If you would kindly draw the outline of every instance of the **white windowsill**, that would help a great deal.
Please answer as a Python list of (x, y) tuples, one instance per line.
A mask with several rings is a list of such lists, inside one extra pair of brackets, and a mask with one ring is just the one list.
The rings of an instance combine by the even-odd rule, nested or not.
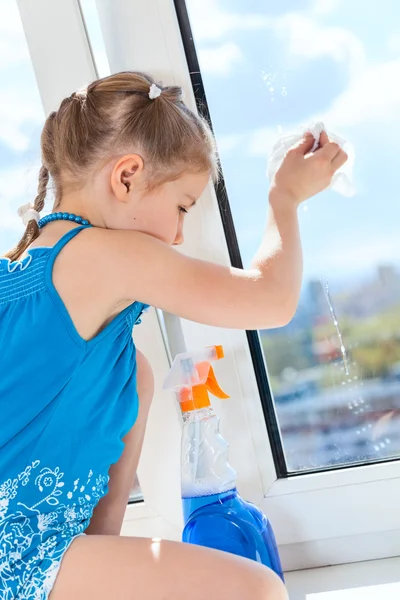
[(281, 479), (274, 482), (268, 491), (266, 497), (278, 496), (306, 492), (314, 490), (330, 488), (336, 488), (340, 486), (355, 485), (391, 479), (398, 479), (400, 476), (400, 462), (399, 460), (359, 466), (349, 467), (348, 468), (310, 474), (298, 475), (285, 479)]
[(400, 596), (400, 557), (388, 559), (356, 563), (306, 570), (290, 572), (285, 575), (290, 600), (375, 600), (379, 598), (386, 600), (398, 600)]

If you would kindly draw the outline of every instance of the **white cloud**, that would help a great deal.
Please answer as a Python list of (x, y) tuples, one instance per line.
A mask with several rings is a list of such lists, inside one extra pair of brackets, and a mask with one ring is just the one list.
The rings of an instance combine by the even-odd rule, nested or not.
[(389, 125), (400, 120), (400, 88), (398, 84), (400, 77), (400, 60), (372, 65), (352, 81), (347, 89), (337, 97), (331, 106), (321, 117), (328, 123), (330, 128), (337, 128), (354, 127), (360, 124), (374, 122)]
[[(22, 223), (16, 212), (20, 205), (35, 197), (37, 188), (38, 166), (33, 164), (24, 154), (30, 143), (28, 136), (24, 131), (24, 124), (29, 123), (29, 129), (33, 130), (37, 124), (38, 132), (44, 119), (43, 110), (33, 74), (30, 78), (26, 76), (27, 69), (31, 69), (31, 61), (18, 9), (17, 2), (10, 2), (6, 0), (0, 0), (0, 78), (2, 82), (0, 92), (0, 140), (14, 152), (18, 152), (20, 156), (18, 168), (4, 169), (4, 164), (0, 165), (3, 169), (0, 173), (0, 241), (3, 245), (13, 239), (17, 240), (24, 230)], [(0, 251), (4, 251), (8, 248), (2, 247)]]
[(264, 128), (249, 132), (233, 134), (217, 135), (217, 140), (218, 150), (222, 158), (231, 156), (236, 152), (245, 153), (254, 156), (262, 156), (266, 157), (274, 144), (282, 133), (282, 127)]
[(271, 16), (266, 13), (233, 13), (220, 8), (217, 0), (205, 0), (198, 2), (191, 0), (189, 7), (196, 41), (199, 43), (200, 50), (204, 50), (204, 42), (223, 38), (234, 31), (253, 31), (268, 30), (281, 36), (284, 48), (292, 55), (311, 59), (329, 55), (333, 60), (347, 63), (352, 75), (365, 66), (365, 60), (363, 44), (354, 34), (345, 28), (324, 26), (317, 18), (338, 6), (340, 0), (317, 0), (308, 15), (301, 12), (291, 12), (276, 16)]
[(222, 155), (226, 155), (231, 153), (239, 148), (244, 139), (242, 134), (228, 134), (224, 135), (219, 135), (217, 138), (218, 152)]
[[(23, 228), (21, 220), (15, 212), (15, 214), (9, 211), (1, 216), (1, 227), (3, 230), (6, 229), (16, 233), (23, 233)], [(0, 252), (3, 253), (6, 249), (2, 249)]]
[(201, 67), (203, 71), (213, 75), (225, 77), (229, 76), (235, 65), (243, 61), (243, 55), (239, 47), (234, 42), (228, 42), (224, 44), (216, 47), (200, 49), (199, 52), (199, 59)]
[(37, 187), (39, 168), (39, 164), (32, 164), (28, 166), (26, 164), (19, 168), (5, 169), (0, 172), (0, 205), (1, 209), (0, 216), (0, 227), (2, 230), (7, 229), (18, 234), (23, 232), (23, 228), (21, 220), (17, 214), (17, 210), (19, 206), (35, 198)]
[(259, 156), (267, 156), (275, 143), (282, 133), (278, 128), (263, 128), (254, 132), (250, 137), (248, 141), (248, 151), (250, 155)]
[(398, 56), (400, 56), (400, 33), (396, 33), (398, 34), (392, 34), (388, 37), (387, 44), (387, 48), (389, 52), (393, 55)]
[(17, 2), (10, 2), (6, 0), (0, 1), (0, 69), (6, 67), (8, 68), (21, 61), (29, 59), (29, 54), (18, 9)]
[(355, 237), (353, 232), (351, 238), (347, 239), (341, 238), (341, 243), (336, 245), (334, 251), (321, 253), (320, 255), (314, 253), (312, 263), (310, 267), (314, 273), (345, 273), (349, 271), (363, 271), (367, 265), (383, 264), (387, 263), (392, 264), (394, 258), (400, 256), (400, 240), (398, 236), (393, 236), (389, 235), (378, 237), (375, 236), (373, 244), (361, 237)]
[(29, 145), (29, 139), (26, 134), (22, 131), (22, 126), (24, 122), (29, 122), (35, 124), (39, 127), (44, 121), (44, 117), (43, 108), (36, 89), (33, 89), (29, 86), (24, 85), (24, 81), (10, 84), (7, 88), (0, 90), (0, 139), (6, 144), (16, 151), (23, 151), (27, 149)]
[(312, 12), (316, 15), (324, 15), (329, 14), (338, 9), (341, 5), (343, 0), (314, 0), (314, 4), (312, 8)]
[[(310, 60), (325, 56), (349, 66), (349, 83), (347, 89), (337, 96), (329, 107), (318, 114), (312, 114), (301, 122), (294, 122), (286, 126), (285, 130), (289, 132), (316, 120), (323, 120), (328, 128), (338, 134), (365, 124), (386, 124), (387, 130), (393, 122), (400, 122), (400, 87), (398, 83), (400, 76), (400, 61), (395, 60), (371, 65), (367, 65), (364, 47), (360, 39), (346, 28), (325, 26), (319, 21), (323, 16), (335, 10), (342, 4), (342, 0), (315, 0), (309, 13), (292, 12), (275, 17), (265, 15), (250, 14), (242, 15), (230, 13), (219, 8), (217, 0), (205, 0), (201, 5), (192, 1), (191, 14), (195, 13), (196, 26), (195, 31), (200, 40), (220, 38), (233, 30), (270, 29), (281, 38), (283, 45), (292, 56), (303, 58)], [(280, 133), (274, 128), (264, 128), (245, 134), (228, 136), (220, 144), (221, 155), (235, 151), (239, 144), (246, 147), (251, 155), (266, 156)], [(400, 51), (400, 36), (393, 35), (388, 41), (389, 47), (395, 52)]]
[[(335, 133), (340, 134), (368, 124), (369, 128), (374, 125), (380, 127), (383, 140), (386, 136), (393, 137), (393, 124), (400, 124), (400, 88), (398, 84), (400, 77), (400, 60), (372, 65), (353, 79), (346, 90), (340, 94), (326, 110), (310, 116), (302, 122), (294, 122), (285, 127), (285, 133), (292, 132), (303, 126), (315, 121), (323, 121), (328, 129)], [(249, 134), (247, 146), (249, 154), (259, 156), (267, 156), (278, 135), (275, 128), (261, 128)]]
[(202, 3), (197, 0), (191, 0), (188, 3), (190, 19), (192, 23), (196, 41), (200, 42), (204, 40), (213, 40), (222, 38), (232, 31), (237, 30), (258, 30), (263, 28), (271, 21), (267, 16), (259, 14), (248, 14), (234, 13), (223, 10), (218, 5), (218, 0), (202, 0)]
[[(33, 73), (31, 77), (26, 77), (27, 69), (32, 69), (31, 62), (19, 13), (17, 3), (0, 0), (0, 76), (2, 83), (0, 93), (0, 140), (10, 147), (15, 151), (25, 151), (30, 143), (27, 136), (23, 131), (23, 123), (28, 122), (40, 125), (44, 119), (43, 110)], [(10, 69), (18, 73), (20, 66), (23, 70), (18, 77), (10, 77), (9, 73)]]
[(274, 30), (279, 33), (283, 42), (289, 53), (294, 56), (312, 59), (327, 56), (337, 62), (348, 64), (351, 78), (365, 67), (365, 55), (363, 43), (351, 32), (344, 28), (323, 26), (315, 20), (299, 13), (290, 13), (275, 19)]

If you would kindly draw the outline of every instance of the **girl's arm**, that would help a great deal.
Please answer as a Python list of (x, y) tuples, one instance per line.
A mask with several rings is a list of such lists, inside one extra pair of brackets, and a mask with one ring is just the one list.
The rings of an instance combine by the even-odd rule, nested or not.
[(296, 310), (301, 286), (302, 272), (302, 255), (297, 215), (297, 208), (300, 202), (314, 195), (329, 185), (333, 174), (348, 158), (337, 144), (330, 143), (326, 136), (321, 136), (321, 148), (313, 154), (308, 154), (314, 140), (308, 137), (297, 147), (290, 150), (272, 185), (269, 198), (270, 206), (268, 221), (265, 233), (250, 270), (244, 270), (212, 264), (201, 260), (190, 258), (152, 237), (138, 232), (92, 230), (92, 238), (97, 237), (97, 243), (91, 245), (102, 257), (103, 276), (107, 271), (107, 277), (104, 284), (116, 292), (121, 300), (137, 300), (155, 306), (184, 318), (210, 325), (242, 329), (254, 329), (278, 327), (288, 323)]

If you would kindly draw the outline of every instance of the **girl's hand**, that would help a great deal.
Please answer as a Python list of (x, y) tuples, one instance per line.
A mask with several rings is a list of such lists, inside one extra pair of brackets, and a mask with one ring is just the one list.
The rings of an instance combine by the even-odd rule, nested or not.
[(279, 202), (290, 202), (297, 205), (322, 191), (328, 187), (336, 171), (346, 162), (348, 157), (338, 144), (330, 142), (326, 132), (321, 132), (318, 149), (311, 154), (311, 149), (314, 143), (314, 138), (311, 133), (307, 133), (302, 141), (288, 151), (282, 164), (275, 175), (271, 188), (271, 194), (279, 197)]

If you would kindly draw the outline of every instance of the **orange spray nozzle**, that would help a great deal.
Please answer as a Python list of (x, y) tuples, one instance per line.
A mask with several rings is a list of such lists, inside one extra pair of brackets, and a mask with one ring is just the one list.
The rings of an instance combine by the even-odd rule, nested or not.
[(191, 388), (185, 388), (180, 391), (180, 399), (182, 413), (203, 408), (210, 406), (209, 392), (220, 399), (228, 399), (229, 397), (220, 387), (216, 379), (212, 366), (207, 363), (201, 363), (195, 366), (200, 374), (203, 369), (208, 369), (208, 376), (204, 384), (195, 385)]
[(210, 406), (209, 393), (222, 399), (230, 398), (220, 387), (216, 379), (214, 371), (210, 362), (223, 358), (224, 354), (222, 346), (213, 346), (195, 353), (188, 353), (178, 354), (175, 359), (168, 376), (164, 384), (164, 389), (172, 389), (176, 392), (181, 405), (182, 412), (186, 412)]

